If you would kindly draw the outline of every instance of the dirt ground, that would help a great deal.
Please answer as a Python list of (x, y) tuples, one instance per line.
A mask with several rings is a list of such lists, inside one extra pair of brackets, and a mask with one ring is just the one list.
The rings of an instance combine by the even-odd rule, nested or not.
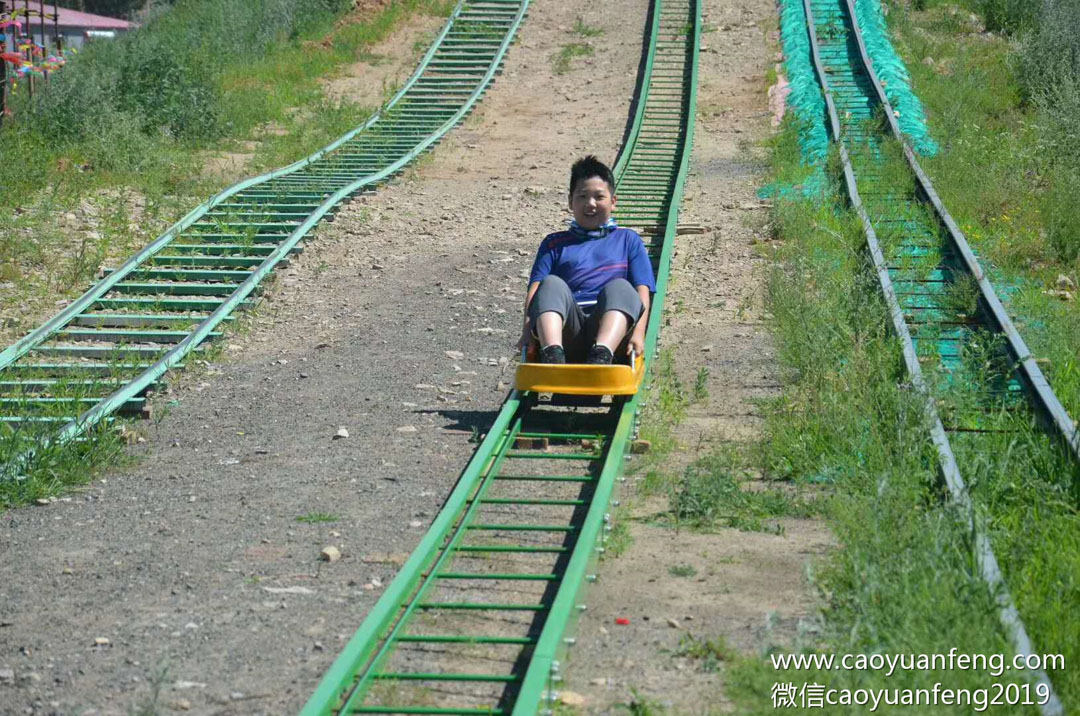
[[(139, 462), (51, 505), (0, 514), (0, 676), (0, 714), (123, 714), (134, 713), (279, 714), (297, 711), (438, 510), (507, 391), (507, 364), (518, 329), (525, 276), (539, 239), (565, 219), (565, 180), (570, 161), (588, 151), (613, 161), (627, 121), (647, 9), (646, 0), (578, 6), (537, 0), (496, 84), (473, 117), (435, 152), (393, 185), (352, 202), (320, 230), (300, 259), (281, 273), (263, 305), (226, 344), (221, 359), (187, 376), (178, 389), (158, 400), (159, 418), (140, 426), (146, 438)], [(671, 301), (684, 301), (664, 331), (685, 378), (708, 366), (710, 396), (684, 424), (683, 443), (753, 439), (758, 421), (751, 400), (776, 390), (753, 249), (761, 172), (745, 143), (769, 132), (764, 73), (773, 56), (774, 8), (768, 0), (710, 0), (695, 155), (683, 220), (708, 227), (704, 235), (680, 237)], [(723, 702), (721, 681), (664, 654), (684, 631), (665, 622), (692, 616), (696, 634), (726, 634), (731, 644), (752, 651), (767, 637), (766, 626), (789, 631), (812, 610), (802, 573), (808, 556), (826, 548), (829, 538), (817, 524), (789, 522), (784, 537), (730, 531), (705, 537), (634, 524), (634, 544), (623, 557), (605, 562), (567, 674), (591, 711), (627, 702), (631, 687), (689, 713)], [(552, 73), (552, 55), (570, 41), (577, 17), (606, 34), (588, 39), (598, 50), (560, 77)], [(674, 581), (668, 572), (672, 550), (683, 551), (705, 581)], [(333, 545), (344, 555), (334, 564), (319, 561), (321, 549)], [(631, 627), (612, 627), (613, 616), (631, 615)]]

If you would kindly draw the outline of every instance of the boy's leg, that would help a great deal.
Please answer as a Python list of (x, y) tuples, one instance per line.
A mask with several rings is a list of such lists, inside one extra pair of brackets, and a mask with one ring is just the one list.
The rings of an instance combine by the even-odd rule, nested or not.
[(591, 328), (595, 330), (595, 344), (606, 347), (613, 355), (635, 325), (641, 314), (644, 307), (640, 297), (628, 280), (619, 278), (610, 281), (602, 288), (593, 312), (590, 317), (588, 334), (593, 335)]
[(577, 339), (583, 332), (585, 321), (584, 314), (574, 300), (572, 292), (563, 279), (550, 274), (542, 282), (535, 295), (529, 309), (530, 322), (543, 349), (552, 346), (564, 346), (569, 352), (576, 347)]

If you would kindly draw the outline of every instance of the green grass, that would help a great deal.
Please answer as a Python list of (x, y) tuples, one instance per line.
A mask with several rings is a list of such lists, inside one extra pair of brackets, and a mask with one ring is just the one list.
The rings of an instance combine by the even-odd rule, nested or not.
[[(772, 224), (778, 241), (777, 263), (767, 276), (768, 308), (773, 314), (784, 393), (768, 406), (764, 437), (755, 460), (767, 479), (822, 484), (813, 505), (829, 523), (841, 547), (813, 567), (811, 575), (821, 601), (822, 626), (791, 644), (764, 644), (763, 650), (844, 653), (947, 653), (952, 647), (971, 654), (1011, 653), (992, 600), (973, 567), (967, 530), (941, 494), (934, 452), (918, 397), (909, 386), (876, 279), (871, 269), (859, 223), (833, 195), (818, 203), (791, 195), (776, 202)], [(1072, 655), (1080, 637), (1079, 622), (1057, 605), (1077, 603), (1077, 518), (1067, 468), (1024, 411), (988, 415), (991, 427), (1008, 429), (988, 436), (955, 439), (953, 445), (1010, 587), (1039, 652)], [(930, 688), (935, 681), (965, 688), (986, 687), (986, 674), (967, 672), (904, 672), (887, 679), (878, 672), (778, 672), (766, 661), (747, 658), (727, 671), (730, 691), (745, 713), (772, 713), (771, 688), (776, 681), (815, 682), (838, 688)], [(790, 120), (774, 142), (774, 177), (798, 172), (792, 150), (797, 128)], [(971, 346), (965, 369), (981, 379), (994, 376), (996, 346)], [(929, 379), (946, 404), (964, 409), (967, 385), (950, 386), (930, 369)], [(1067, 704), (1076, 699), (1076, 678), (1068, 672), (1052, 675)], [(970, 305), (970, 287), (960, 285), (953, 294), (957, 306)], [(957, 713), (945, 706), (919, 713)], [(861, 713), (854, 707), (833, 709), (834, 713)], [(882, 236), (885, 246), (899, 237)], [(837, 188), (834, 160), (831, 180)]]
[(340, 520), (340, 516), (331, 513), (319, 512), (310, 512), (295, 518), (297, 522), (308, 524), (315, 524), (334, 523)]
[(658, 702), (647, 698), (640, 695), (637, 690), (632, 688), (631, 691), (632, 697), (630, 701), (624, 704), (616, 704), (617, 709), (624, 710), (632, 716), (657, 716), (660, 714), (666, 713), (666, 709)]
[(578, 16), (575, 21), (573, 32), (582, 37), (597, 37), (604, 34), (604, 30), (600, 28), (587, 25), (581, 16)]
[(668, 573), (672, 576), (682, 578), (688, 578), (696, 576), (697, 570), (692, 565), (680, 564), (676, 564), (668, 566)]
[(102, 425), (86, 433), (86, 440), (69, 446), (42, 446), (44, 438), (52, 433), (45, 429), (30, 427), (14, 428), (3, 424), (0, 428), (0, 464), (9, 470), (18, 458), (33, 449), (33, 459), (24, 463), (25, 467), (6, 477), (0, 476), (0, 508), (10, 508), (58, 496), (72, 487), (89, 483), (106, 468), (135, 461), (125, 451), (125, 439), (120, 430)]
[(685, 633), (680, 639), (679, 646), (673, 655), (689, 658), (699, 662), (699, 669), (704, 672), (711, 673), (718, 671), (721, 663), (728, 662), (737, 657), (737, 652), (727, 644), (725, 638), (721, 635), (711, 639), (699, 638), (690, 633)]
[(613, 511), (614, 519), (611, 529), (605, 536), (604, 551), (601, 559), (614, 559), (623, 555), (633, 543), (633, 536), (630, 531), (628, 523), (619, 510)]
[(758, 488), (753, 485), (742, 465), (745, 460), (739, 455), (718, 451), (696, 460), (679, 475), (668, 477), (662, 486), (668, 497), (669, 510), (666, 517), (677, 527), (688, 527), (701, 530), (730, 527), (746, 531), (782, 533), (782, 527), (776, 517), (808, 514), (808, 509), (799, 496), (792, 496), (774, 487)]
[(568, 73), (572, 67), (575, 58), (591, 56), (595, 53), (592, 45), (584, 42), (574, 42), (563, 45), (560, 50), (552, 55), (552, 69), (555, 75), (562, 75)]

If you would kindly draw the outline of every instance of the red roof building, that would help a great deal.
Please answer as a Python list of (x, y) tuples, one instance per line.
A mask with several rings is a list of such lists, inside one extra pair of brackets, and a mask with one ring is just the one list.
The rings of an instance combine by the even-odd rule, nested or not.
[[(135, 24), (125, 20), (88, 13), (66, 8), (58, 8), (49, 4), (44, 4), (46, 42), (42, 42), (40, 10), (42, 5), (36, 0), (30, 0), (29, 6), (30, 18), (23, 15), (19, 18), (23, 24), (23, 33), (32, 33), (35, 42), (50, 47), (55, 46), (55, 38), (57, 31), (62, 38), (64, 47), (81, 47), (86, 41), (98, 38), (111, 38), (135, 28)], [(8, 0), (6, 4), (9, 12), (13, 9), (24, 10), (26, 6), (25, 0)], [(12, 48), (14, 39), (9, 32), (8, 37), (8, 48)], [(58, 10), (59, 15), (54, 22), (52, 17)]]

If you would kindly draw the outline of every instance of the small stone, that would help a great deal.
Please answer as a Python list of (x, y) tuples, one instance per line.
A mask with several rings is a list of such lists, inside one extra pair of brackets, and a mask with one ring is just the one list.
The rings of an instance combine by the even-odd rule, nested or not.
[(711, 352), (714, 348), (714, 344), (707, 344), (703, 346), (702, 345), (701, 351), (704, 352)]
[(247, 696), (242, 692), (238, 691), (234, 691), (230, 693), (230, 699), (236, 701), (244, 700)]
[(100, 647), (109, 646), (111, 643), (110, 639), (103, 637), (98, 637), (94, 639), (94, 646)]
[(1073, 280), (1064, 274), (1060, 274), (1057, 278), (1056, 283), (1056, 288), (1060, 290), (1073, 290), (1077, 287)]
[(301, 372), (300, 371), (299, 376), (301, 379), (305, 379), (309, 378), (309, 374), (305, 372)]
[(463, 352), (454, 350), (445, 351), (445, 355), (449, 358), (453, 360), (462, 360), (465, 355)]
[(631, 445), (631, 454), (641, 454), (648, 453), (651, 449), (651, 442), (647, 440), (634, 440)]
[[(307, 587), (299, 586), (292, 586), (288, 587), (263, 587), (263, 591), (272, 594), (278, 595), (282, 594), (293, 595), (308, 595), (315, 594), (315, 591)], [(278, 605), (274, 602), (263, 602), (270, 608), (277, 608)]]
[(559, 699), (562, 704), (572, 707), (584, 707), (586, 703), (586, 699), (584, 695), (570, 691), (562, 691), (559, 695)]
[(372, 269), (379, 270), (385, 269), (383, 265), (378, 263), (373, 263), (372, 265)]
[(41, 506), (47, 505), (51, 503), (50, 502), (47, 498), (39, 498), (35, 500), (35, 504)]
[(415, 433), (419, 431), (415, 426), (411, 425), (404, 425), (397, 428), (396, 431), (400, 433)]
[(413, 520), (409, 522), (409, 526), (412, 528), (418, 528), (422, 527), (423, 523), (421, 521), (417, 520)]
[(341, 558), (341, 553), (339, 549), (333, 546), (328, 546), (323, 548), (320, 556), (323, 561), (331, 562), (331, 563), (339, 561)]
[(590, 685), (597, 686), (607, 686), (607, 679), (604, 677), (599, 677), (595, 678), (589, 680)]
[(679, 620), (672, 618), (668, 618), (666, 621), (669, 627), (677, 629), (681, 626)]
[(344, 427), (339, 427), (339, 428), (333, 437), (334, 440), (349, 438), (349, 434), (348, 430)]
[(9, 668), (0, 668), (0, 682), (4, 683), (8, 683), (13, 682), (15, 678), (15, 674), (13, 669)]
[(180, 711), (189, 711), (192, 707), (192, 702), (187, 699), (182, 698), (171, 701), (168, 705), (170, 709)]

